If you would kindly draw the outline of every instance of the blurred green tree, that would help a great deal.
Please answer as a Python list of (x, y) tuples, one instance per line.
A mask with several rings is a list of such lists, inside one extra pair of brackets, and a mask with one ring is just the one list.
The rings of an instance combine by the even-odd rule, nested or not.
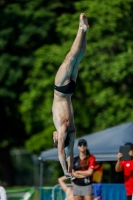
[(52, 147), (52, 133), (54, 129), (51, 110), (53, 97), (53, 92), (54, 78), (57, 70), (70, 48), (75, 37), (78, 26), (79, 13), (84, 12), (88, 16), (90, 28), (88, 32), (88, 44), (86, 53), (79, 67), (79, 74), (77, 82), (76, 90), (72, 98), (75, 116), (75, 121), (77, 132), (77, 137), (112, 126), (133, 120), (133, 105), (132, 101), (133, 95), (133, 88), (132, 90), (133, 81), (132, 77), (133, 73), (133, 61), (132, 57), (133, 49), (133, 29), (132, 24), (133, 18), (132, 14), (133, 6), (133, 0), (124, 1), (120, 0), (104, 1), (97, 0), (89, 2), (87, 1), (72, 1), (60, 0), (56, 1), (34, 0), (25, 1), (7, 0), (2, 0), (0, 3), (0, 18), (2, 19), (0, 25), (0, 87), (0, 109), (1, 113), (0, 118), (1, 123), (0, 130), (0, 146), (1, 166), (0, 171), (1, 179), (6, 180), (9, 184), (13, 184), (14, 176), (9, 154), (10, 150), (15, 147), (23, 147), (25, 142), (27, 148), (31, 151), (38, 153), (42, 150), (48, 149)]

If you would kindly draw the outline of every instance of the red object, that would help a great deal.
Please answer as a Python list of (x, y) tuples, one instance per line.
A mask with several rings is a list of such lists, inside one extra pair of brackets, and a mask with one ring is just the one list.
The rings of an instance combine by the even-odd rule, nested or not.
[[(88, 166), (88, 169), (87, 169), (83, 167), (82, 168), (83, 171), (90, 169), (89, 168), (94, 169), (95, 167), (95, 158), (92, 154), (89, 158)], [(82, 162), (84, 162), (84, 160), (80, 160), (80, 166), (82, 166)]]
[(126, 161), (120, 161), (120, 164), (122, 167), (124, 175), (124, 182), (126, 190), (127, 197), (128, 196), (129, 196), (133, 194), (133, 160), (130, 160)]

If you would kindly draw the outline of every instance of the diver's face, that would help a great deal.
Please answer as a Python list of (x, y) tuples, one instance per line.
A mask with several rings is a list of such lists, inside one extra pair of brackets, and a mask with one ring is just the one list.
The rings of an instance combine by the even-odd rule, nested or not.
[(58, 132), (56, 131), (53, 132), (53, 137), (54, 143), (58, 141)]

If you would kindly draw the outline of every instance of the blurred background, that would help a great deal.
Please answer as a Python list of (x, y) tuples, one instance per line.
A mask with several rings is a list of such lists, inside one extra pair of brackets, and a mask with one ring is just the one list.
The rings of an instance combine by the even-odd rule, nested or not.
[[(86, 53), (81, 62), (79, 68), (79, 75), (77, 80), (76, 91), (72, 97), (77, 133), (77, 138), (87, 134), (102, 130), (106, 128), (127, 122), (133, 121), (133, 19), (132, 11), (133, 9), (133, 0), (113, 0), (109, 1), (105, 0), (86, 1), (82, 0), (48, 0), (0, 0), (0, 85), (0, 178), (2, 185), (8, 188), (21, 186), (36, 186), (40, 185), (40, 165), (38, 157), (42, 151), (53, 148), (53, 140), (52, 134), (55, 129), (52, 120), (52, 115), (51, 111), (53, 98), (53, 92), (54, 78), (57, 70), (69, 50), (76, 35), (79, 21), (79, 16), (82, 11), (87, 15), (90, 28), (87, 34), (87, 48)], [(57, 183), (57, 178), (63, 174), (61, 167), (59, 162), (46, 161), (43, 165), (44, 171), (42, 183), (45, 186), (51, 186)], [(108, 172), (110, 165), (106, 162), (103, 168), (105, 172), (103, 182), (110, 182), (110, 176)]]

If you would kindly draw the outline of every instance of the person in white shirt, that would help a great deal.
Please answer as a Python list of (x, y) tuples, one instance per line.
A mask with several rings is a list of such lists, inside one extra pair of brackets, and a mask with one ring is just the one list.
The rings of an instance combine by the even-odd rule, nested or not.
[(6, 191), (4, 188), (5, 187), (0, 186), (0, 200), (7, 200), (7, 196)]

